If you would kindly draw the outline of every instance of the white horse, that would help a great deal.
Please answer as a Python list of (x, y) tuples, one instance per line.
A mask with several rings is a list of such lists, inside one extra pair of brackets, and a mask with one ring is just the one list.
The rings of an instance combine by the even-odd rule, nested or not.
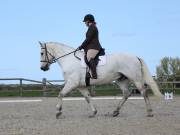
[[(147, 111), (147, 116), (153, 116), (151, 107), (146, 88), (147, 84), (151, 88), (154, 94), (159, 97), (163, 97), (159, 90), (157, 85), (150, 74), (146, 65), (143, 60), (135, 56), (124, 54), (114, 54), (110, 55), (107, 55), (106, 65), (102, 66), (98, 66), (97, 69), (98, 79), (91, 79), (91, 85), (98, 85), (110, 83), (114, 80), (123, 92), (123, 100), (119, 102), (116, 109), (113, 113), (113, 116), (117, 116), (119, 113), (119, 111), (130, 95), (132, 93), (128, 89), (128, 83), (133, 82), (134, 84), (141, 93), (145, 100)], [(91, 97), (85, 83), (85, 79), (86, 69), (81, 66), (80, 60), (76, 58), (72, 53), (76, 51), (76, 55), (79, 57), (84, 57), (84, 51), (78, 51), (69, 46), (59, 43), (53, 42), (41, 43), (40, 41), (41, 47), (41, 69), (45, 71), (48, 70), (51, 64), (57, 61), (62, 68), (65, 82), (65, 86), (60, 92), (58, 96), (58, 103), (56, 106), (57, 109), (56, 116), (57, 119), (62, 113), (62, 98), (74, 89), (77, 88), (85, 98), (94, 113), (90, 117), (93, 117), (96, 115), (97, 111), (95, 107), (92, 102)]]

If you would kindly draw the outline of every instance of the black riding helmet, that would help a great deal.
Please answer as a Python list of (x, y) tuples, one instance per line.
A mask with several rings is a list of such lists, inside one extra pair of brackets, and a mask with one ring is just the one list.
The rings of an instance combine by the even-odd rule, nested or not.
[(87, 14), (84, 18), (83, 22), (90, 21), (90, 22), (94, 22), (95, 20), (93, 15), (91, 14)]

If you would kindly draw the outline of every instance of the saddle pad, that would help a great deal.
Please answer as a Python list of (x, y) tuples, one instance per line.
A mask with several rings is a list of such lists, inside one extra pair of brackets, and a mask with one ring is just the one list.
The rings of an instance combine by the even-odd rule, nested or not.
[[(99, 61), (97, 67), (100, 66), (102, 66), (106, 64), (106, 55), (102, 56), (99, 56)], [(81, 57), (81, 66), (83, 67), (87, 67), (87, 66), (84, 60), (84, 57)]]

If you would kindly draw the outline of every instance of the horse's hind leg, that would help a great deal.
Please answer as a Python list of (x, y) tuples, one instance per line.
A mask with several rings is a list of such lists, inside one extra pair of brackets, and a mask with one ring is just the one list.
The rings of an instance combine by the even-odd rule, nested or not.
[(141, 94), (144, 98), (146, 106), (147, 112), (147, 116), (149, 117), (153, 117), (152, 110), (152, 109), (148, 95), (147, 90), (145, 87), (145, 85), (138, 82), (135, 83), (135, 84), (137, 88), (141, 93)]
[(120, 101), (116, 109), (113, 113), (113, 117), (115, 117), (119, 115), (119, 112), (122, 107), (127, 100), (128, 98), (131, 94), (132, 93), (128, 90), (129, 80), (127, 79), (122, 81), (117, 81), (117, 85), (119, 86), (123, 93), (123, 97), (122, 101)]
[(146, 104), (147, 114), (148, 117), (153, 117), (151, 104), (150, 103), (149, 98), (147, 92), (147, 90), (145, 88), (141, 90), (141, 93), (144, 98)]
[(85, 98), (87, 102), (90, 106), (91, 110), (92, 108), (93, 114), (88, 117), (94, 117), (97, 113), (97, 111), (92, 102), (92, 101), (89, 91), (88, 92), (87, 88), (78, 88), (78, 89), (80, 92)]

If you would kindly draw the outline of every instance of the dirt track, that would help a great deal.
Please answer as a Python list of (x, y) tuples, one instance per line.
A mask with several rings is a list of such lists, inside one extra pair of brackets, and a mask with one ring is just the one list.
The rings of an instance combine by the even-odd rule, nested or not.
[[(146, 114), (144, 100), (128, 100), (122, 109), (120, 115), (115, 118), (111, 117), (110, 115), (115, 108), (119, 100), (99, 100), (95, 101), (95, 105), (97, 106), (98, 112), (97, 116), (94, 118), (88, 118), (91, 112), (85, 101), (64, 101), (63, 108), (63, 114), (61, 118), (57, 120), (55, 117), (55, 112), (56, 98), (41, 98), (44, 100), (42, 102), (34, 103), (0, 103), (0, 135), (180, 135), (180, 97), (176, 97), (174, 101), (165, 102), (165, 101), (158, 102), (151, 98), (151, 101), (154, 112), (154, 117), (150, 118), (146, 117)], [(1, 98), (0, 100), (6, 100), (8, 99)]]

